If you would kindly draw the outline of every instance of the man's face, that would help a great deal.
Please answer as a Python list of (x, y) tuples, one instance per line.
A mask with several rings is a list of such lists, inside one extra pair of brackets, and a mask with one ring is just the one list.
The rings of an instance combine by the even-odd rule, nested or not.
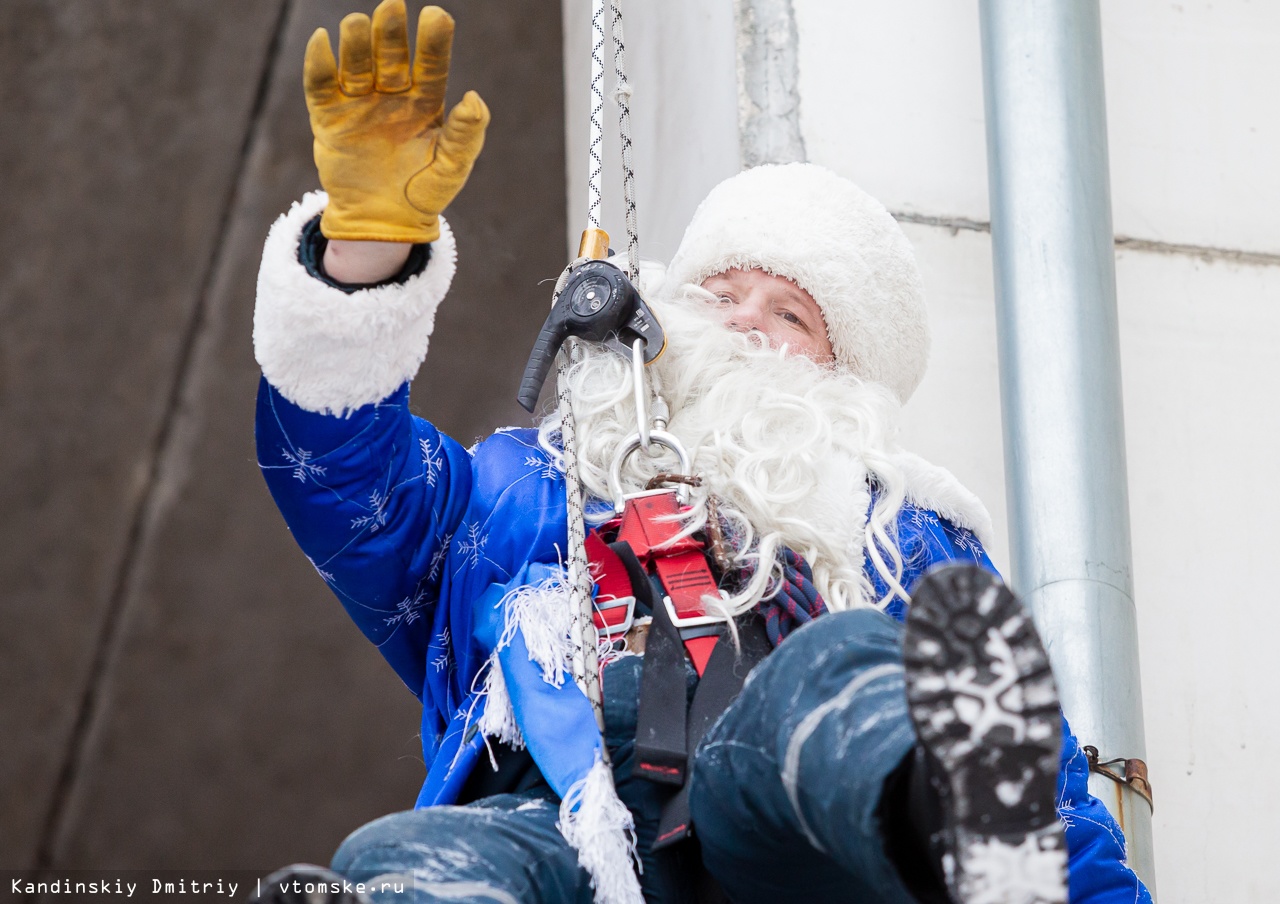
[(804, 355), (821, 364), (832, 363), (834, 356), (820, 308), (809, 294), (788, 279), (770, 274), (760, 269), (734, 269), (705, 279), (701, 286), (717, 297), (717, 308), (728, 328), (741, 332), (757, 331), (765, 335), (773, 348), (786, 348), (788, 354)]

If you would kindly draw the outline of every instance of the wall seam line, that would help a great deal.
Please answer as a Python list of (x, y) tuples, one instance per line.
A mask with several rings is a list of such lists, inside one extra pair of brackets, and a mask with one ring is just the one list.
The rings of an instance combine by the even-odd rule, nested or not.
[(103, 702), (102, 687), (118, 655), (129, 595), (158, 504), (158, 479), (172, 448), (175, 425), (191, 378), (196, 346), (205, 323), (214, 281), (224, 255), (233, 211), (238, 207), (249, 157), (257, 139), (287, 21), (295, 0), (282, 0), (265, 54), (235, 166), (219, 215), (211, 252), (202, 275), (196, 301), (181, 338), (168, 395), (159, 424), (147, 454), (146, 479), (130, 519), (125, 542), (93, 651), (90, 667), (43, 822), (31, 867), (37, 879), (53, 868), (57, 843), (64, 830), (69, 806), (80, 777), (92, 729), (100, 715)]
[[(1280, 266), (1280, 253), (1261, 252), (1186, 243), (1166, 242), (1121, 235), (1116, 235), (1114, 241), (1116, 249), (1149, 253), (1195, 257), (1207, 262), (1220, 261), (1256, 266)], [(890, 214), (899, 222), (948, 229), (953, 235), (961, 231), (990, 233), (990, 222), (961, 217), (946, 217), (891, 210)]]

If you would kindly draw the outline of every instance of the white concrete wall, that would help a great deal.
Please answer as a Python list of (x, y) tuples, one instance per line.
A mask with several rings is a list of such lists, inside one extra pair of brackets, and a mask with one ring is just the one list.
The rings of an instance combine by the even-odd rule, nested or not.
[[(1280, 487), (1275, 463), (1280, 446), (1280, 105), (1280, 4), (1246, 0), (1102, 0), (1115, 229), (1122, 240), (1117, 265), (1136, 587), (1150, 772), (1155, 790), (1154, 839), (1161, 904), (1280, 901), (1280, 878), (1268, 859), (1280, 831), (1280, 728), (1275, 717), (1280, 675), (1280, 604), (1270, 563), (1280, 542)], [(998, 563), (1008, 563), (993, 304), (977, 3), (940, 0), (793, 0), (800, 40), (801, 123), (808, 157), (856, 180), (900, 215), (921, 259), (934, 322), (935, 349), (930, 374), (908, 408), (907, 445), (955, 472), (989, 504), (1000, 535), (991, 552)], [(637, 149), (647, 156), (641, 221), (660, 224), (645, 256), (667, 257), (704, 189), (735, 169), (732, 6), (727, 0), (679, 6), (668, 1), (635, 7), (629, 41), (638, 62), (636, 108), (651, 104), (665, 127), (637, 131)], [(566, 2), (570, 116), (586, 116), (579, 83), (585, 83), (585, 0)], [(585, 170), (582, 127), (570, 119), (570, 178)], [(571, 191), (570, 222), (582, 216), (580, 196)]]

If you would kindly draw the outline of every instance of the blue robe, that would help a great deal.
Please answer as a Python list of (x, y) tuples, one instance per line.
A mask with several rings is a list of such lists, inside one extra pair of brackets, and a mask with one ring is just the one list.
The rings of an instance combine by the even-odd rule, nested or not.
[[(428, 773), (416, 806), (453, 803), (485, 746), (475, 726), (485, 704), (478, 685), (504, 626), (501, 602), (512, 590), (554, 577), (566, 556), (567, 536), (563, 478), (530, 430), (501, 430), (469, 451), (409, 411), (407, 382), (383, 401), (339, 417), (306, 411), (289, 402), (264, 379), (260, 387), (257, 412), (258, 459), (267, 483), (297, 542), (363, 632), (422, 703), (421, 739)], [(522, 736), (550, 785), (561, 795), (592, 766), (601, 743), (589, 705), (571, 679), (558, 686), (546, 682), (516, 632), (512, 643), (498, 654)], [(1068, 840), (1071, 901), (1096, 902), (1150, 900), (1124, 862), (1123, 835), (1103, 805), (1088, 794), (1086, 758), (1068, 729), (1064, 738), (1058, 802)], [(976, 536), (932, 512), (908, 502), (897, 515), (897, 537), (904, 561), (902, 584), (907, 591), (933, 564), (967, 560), (995, 570)], [(888, 589), (869, 561), (865, 571), (880, 595)], [(885, 611), (901, 621), (906, 605), (895, 600)]]

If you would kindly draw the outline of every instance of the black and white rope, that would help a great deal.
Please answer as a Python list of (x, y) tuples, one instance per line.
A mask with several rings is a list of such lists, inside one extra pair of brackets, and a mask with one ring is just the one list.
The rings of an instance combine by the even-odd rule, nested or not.
[(632, 146), (629, 103), (632, 90), (626, 76), (621, 0), (611, 0), (616, 84), (613, 95), (619, 110), (619, 125), (623, 174), (623, 184), (627, 238), (628, 277), (633, 283), (637, 281), (639, 272), (638, 232), (635, 193), (635, 180), (632, 156)]
[[(569, 373), (579, 351), (576, 338), (566, 341), (559, 363), (557, 385), (562, 450), (564, 458), (568, 528), (568, 575), (574, 619), (574, 678), (592, 704), (599, 727), (604, 730), (603, 705), (598, 663), (598, 635), (594, 620), (591, 577), (585, 547), (584, 497), (578, 461), (578, 449)], [(625, 52), (622, 27), (621, 0), (611, 0), (616, 84), (614, 97), (618, 104), (628, 242), (628, 276), (633, 282), (639, 278), (638, 238), (629, 103), (631, 91), (625, 72)], [(588, 203), (588, 228), (600, 229), (602, 168), (603, 63), (605, 0), (592, 0), (591, 96)], [(553, 303), (558, 299), (573, 268), (582, 262), (580, 258), (569, 265), (557, 281)]]
[(578, 454), (575, 420), (572, 405), (569, 372), (578, 350), (576, 339), (570, 338), (565, 345), (558, 374), (557, 393), (561, 416), (560, 427), (562, 449), (566, 465), (566, 501), (569, 551), (568, 560), (568, 577), (575, 630), (574, 639), (574, 677), (593, 707), (599, 729), (604, 732), (603, 698), (600, 683), (598, 653), (598, 634), (594, 621), (594, 611), (591, 591), (593, 585), (585, 548), (585, 524), (582, 486), (577, 464)]
[[(570, 337), (562, 347), (557, 375), (557, 397), (560, 416), (561, 447), (564, 459), (568, 541), (568, 580), (573, 618), (574, 678), (591, 703), (599, 729), (604, 732), (603, 700), (599, 677), (598, 650), (598, 633), (594, 623), (593, 586), (585, 545), (584, 497), (579, 469), (576, 427), (569, 376), (572, 365), (579, 352), (577, 339)], [(558, 300), (572, 270), (585, 259), (579, 258), (568, 265), (558, 279), (553, 296), (553, 306)], [(608, 753), (606, 748), (602, 753), (607, 761)]]
[(603, 162), (602, 148), (603, 140), (602, 120), (604, 101), (604, 62), (603, 57), (605, 40), (604, 19), (604, 0), (592, 0), (592, 45), (590, 61), (590, 111), (588, 201), (588, 228), (601, 228), (601, 193)]

